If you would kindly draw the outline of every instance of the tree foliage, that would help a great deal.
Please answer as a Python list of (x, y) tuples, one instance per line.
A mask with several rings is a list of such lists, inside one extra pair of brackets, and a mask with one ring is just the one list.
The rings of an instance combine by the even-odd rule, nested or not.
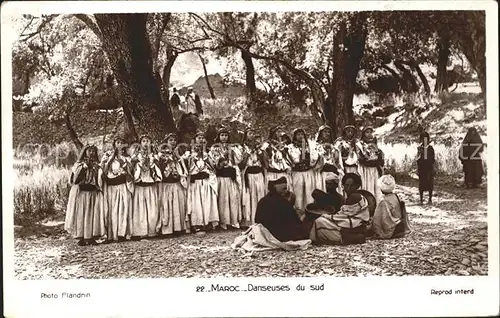
[[(269, 105), (283, 98), (294, 107), (308, 108), (318, 123), (328, 122), (339, 133), (342, 125), (353, 122), (352, 101), (354, 92), (372, 90), (378, 87), (395, 91), (431, 93), (427, 77), (419, 67), (423, 64), (437, 64), (437, 90), (448, 89), (447, 68), (450, 56), (456, 52), (464, 55), (478, 76), (483, 93), (485, 89), (485, 14), (478, 11), (374, 11), (370, 12), (231, 12), (205, 13), (158, 13), (131, 15), (77, 15), (23, 16), (18, 19), (19, 39), (13, 46), (13, 71), (16, 79), (25, 84), (16, 86), (17, 93), (24, 96), (24, 102), (48, 111), (50, 118), (61, 119), (74, 107), (85, 104), (84, 100), (93, 95), (111, 95), (122, 100), (117, 102), (124, 110), (129, 128), (134, 131), (134, 122), (139, 122), (140, 129), (149, 129), (154, 126), (159, 133), (173, 129), (174, 125), (168, 102), (168, 89), (173, 68), (179, 55), (192, 51), (198, 63), (217, 59), (224, 62), (228, 79), (245, 81), (249, 100), (260, 94), (268, 96), (256, 104)], [(106, 92), (105, 80), (111, 71), (118, 85), (112, 91)]]

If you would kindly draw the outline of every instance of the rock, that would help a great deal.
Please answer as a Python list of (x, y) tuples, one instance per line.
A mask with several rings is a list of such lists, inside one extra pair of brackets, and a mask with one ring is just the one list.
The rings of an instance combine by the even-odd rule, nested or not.
[(469, 265), (470, 264), (470, 260), (468, 258), (464, 258), (462, 261), (462, 264), (465, 265)]
[(486, 252), (488, 248), (487, 245), (478, 244), (474, 246), (474, 248), (481, 251), (485, 251), (486, 249)]
[(457, 272), (459, 275), (468, 276), (471, 274), (467, 271), (465, 270), (460, 270)]

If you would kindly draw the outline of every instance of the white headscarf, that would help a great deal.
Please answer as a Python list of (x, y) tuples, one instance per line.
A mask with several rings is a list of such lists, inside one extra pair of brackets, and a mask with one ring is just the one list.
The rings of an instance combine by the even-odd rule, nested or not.
[(391, 193), (394, 191), (396, 183), (395, 184), (395, 180), (393, 176), (389, 174), (388, 174), (381, 176), (378, 180), (378, 185), (381, 191), (387, 193)]

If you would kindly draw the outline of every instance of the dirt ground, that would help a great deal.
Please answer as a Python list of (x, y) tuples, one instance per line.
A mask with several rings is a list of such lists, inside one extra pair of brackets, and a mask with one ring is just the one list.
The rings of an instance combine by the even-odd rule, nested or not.
[(61, 222), (41, 226), (35, 231), (16, 229), (15, 248), (15, 278), (20, 279), (116, 278), (221, 277), (337, 276), (446, 275), (488, 275), (487, 210), (487, 188), (465, 189), (452, 180), (437, 180), (434, 205), (419, 205), (417, 181), (409, 179), (398, 183), (396, 191), (406, 203), (413, 231), (406, 238), (391, 240), (368, 240), (364, 245), (342, 246), (312, 246), (306, 250), (289, 252), (281, 251), (258, 252), (251, 255), (232, 250), (230, 246), (240, 231), (219, 232), (202, 235), (185, 235), (180, 237), (108, 244), (80, 247), (64, 233)]

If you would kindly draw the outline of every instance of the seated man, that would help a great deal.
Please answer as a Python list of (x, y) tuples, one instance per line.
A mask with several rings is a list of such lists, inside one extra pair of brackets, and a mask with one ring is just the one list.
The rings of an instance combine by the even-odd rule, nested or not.
[(326, 188), (326, 192), (316, 189), (312, 192), (312, 196), (315, 202), (306, 206), (306, 220), (310, 222), (314, 221), (318, 217), (322, 214), (332, 214), (338, 212), (340, 209), (344, 200), (342, 196), (337, 192), (338, 184), (337, 179), (332, 175), (325, 178)]
[(342, 183), (346, 193), (347, 197), (345, 201), (337, 213), (331, 214), (324, 214), (316, 219), (313, 224), (310, 234), (310, 238), (313, 242), (321, 244), (346, 244), (363, 243), (366, 238), (366, 226), (369, 221), (368, 203), (364, 196), (356, 192), (361, 186), (361, 178), (356, 173), (348, 173), (342, 178)]
[(378, 185), (383, 194), (383, 198), (377, 206), (372, 221), (372, 229), (376, 238), (385, 239), (401, 237), (410, 232), (408, 218), (405, 209), (401, 209), (399, 198), (393, 192), (395, 188), (395, 179), (390, 175), (384, 175), (378, 179)]
[(300, 219), (295, 210), (293, 204), (293, 197), (287, 189), (287, 181), (285, 177), (269, 181), (268, 185), (269, 193), (258, 202), (255, 218), (255, 222), (261, 224), (277, 239), (282, 242), (308, 239), (308, 229)]

